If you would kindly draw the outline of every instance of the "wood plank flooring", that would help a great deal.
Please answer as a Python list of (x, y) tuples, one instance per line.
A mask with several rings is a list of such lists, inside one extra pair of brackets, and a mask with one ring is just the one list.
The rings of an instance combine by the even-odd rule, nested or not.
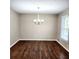
[(10, 49), (11, 53), (10, 51), (10, 59), (69, 59), (69, 53), (61, 46), (55, 41), (49, 42), (51, 41), (20, 41), (11, 48)]

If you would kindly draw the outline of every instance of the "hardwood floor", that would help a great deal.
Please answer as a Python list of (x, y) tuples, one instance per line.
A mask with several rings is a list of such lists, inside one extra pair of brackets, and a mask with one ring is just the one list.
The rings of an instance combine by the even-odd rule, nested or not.
[(11, 53), (10, 51), (10, 59), (69, 59), (69, 53), (55, 41), (49, 42), (51, 41), (20, 41), (11, 48), (10, 49)]

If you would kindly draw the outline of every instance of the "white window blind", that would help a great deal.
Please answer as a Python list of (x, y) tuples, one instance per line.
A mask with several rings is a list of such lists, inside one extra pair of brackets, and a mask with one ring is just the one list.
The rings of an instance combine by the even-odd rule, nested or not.
[(69, 16), (67, 15), (65, 15), (61, 17), (61, 38), (65, 40), (68, 40), (69, 32)]

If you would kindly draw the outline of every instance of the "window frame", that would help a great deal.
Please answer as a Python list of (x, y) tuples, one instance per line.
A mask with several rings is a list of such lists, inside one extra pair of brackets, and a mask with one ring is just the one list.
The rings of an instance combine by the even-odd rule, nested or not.
[[(64, 15), (62, 16), (61, 17), (61, 27), (60, 34), (60, 38), (66, 41), (70, 40), (69, 39), (69, 15)], [(65, 19), (67, 19), (68, 24), (66, 24)], [(66, 26), (64, 25), (67, 25), (67, 28), (65, 28)], [(67, 29), (67, 34), (66, 32)], [(63, 24), (63, 22), (64, 22), (64, 23)], [(63, 31), (65, 32), (62, 32)], [(66, 33), (66, 34), (65, 35), (65, 33)], [(64, 34), (64, 35), (63, 36), (63, 34)], [(67, 36), (66, 37), (66, 35), (67, 35)]]

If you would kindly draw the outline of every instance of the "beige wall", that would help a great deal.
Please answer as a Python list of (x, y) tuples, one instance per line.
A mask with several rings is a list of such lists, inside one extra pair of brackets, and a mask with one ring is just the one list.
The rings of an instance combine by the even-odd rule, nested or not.
[(69, 49), (69, 41), (66, 41), (60, 38), (60, 35), (61, 31), (60, 33), (61, 27), (61, 17), (64, 15), (69, 15), (69, 10), (68, 9), (64, 11), (59, 14), (58, 19), (58, 41), (67, 49)]
[(19, 21), (18, 14), (16, 13), (12, 10), (10, 10), (10, 45), (11, 45), (18, 40), (19, 36)]
[(39, 25), (37, 25), (33, 23), (33, 18), (34, 20), (37, 16), (34, 14), (23, 14), (25, 15), (20, 15), (20, 38), (23, 39), (56, 39), (57, 37), (57, 22), (58, 24), (57, 16), (55, 15), (42, 14), (41, 13), (40, 18), (45, 20), (45, 22), (43, 24)]

